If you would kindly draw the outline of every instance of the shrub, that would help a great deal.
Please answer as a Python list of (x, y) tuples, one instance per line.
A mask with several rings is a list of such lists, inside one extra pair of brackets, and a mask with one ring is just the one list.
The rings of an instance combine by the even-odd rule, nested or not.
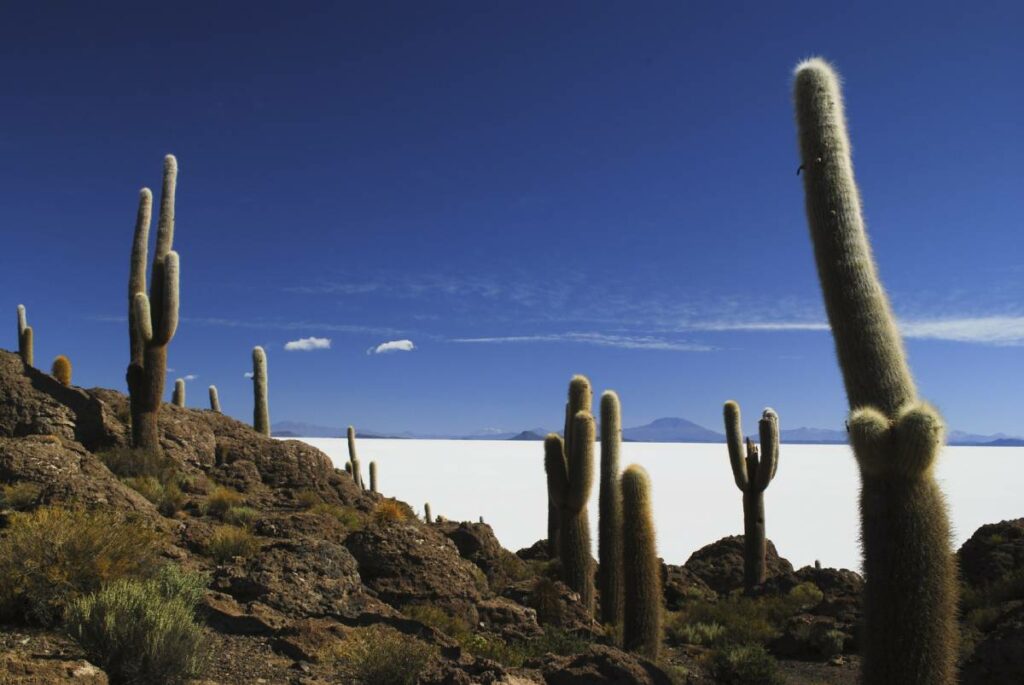
[(233, 507), (237, 507), (242, 505), (244, 500), (241, 494), (229, 488), (221, 486), (217, 486), (208, 496), (202, 507), (202, 513), (223, 519), (226, 513)]
[(304, 509), (310, 509), (323, 502), (323, 500), (319, 494), (315, 491), (310, 489), (304, 489), (295, 494), (295, 498), (297, 505)]
[(678, 643), (702, 646), (713, 646), (725, 642), (726, 628), (717, 623), (700, 623), (670, 622), (666, 632), (670, 640)]
[(225, 525), (216, 528), (206, 546), (207, 554), (220, 564), (226, 563), (237, 557), (249, 557), (259, 549), (258, 541), (248, 530), (230, 525)]
[(0, 615), (50, 625), (60, 620), (67, 604), (78, 596), (96, 591), (105, 584), (121, 578), (146, 576), (156, 567), (158, 535), (143, 525), (108, 511), (70, 510), (46, 507), (27, 513), (12, 514), (5, 536), (0, 541)]
[(163, 516), (172, 516), (183, 507), (187, 498), (174, 480), (164, 484), (152, 476), (137, 477), (125, 478), (123, 482), (130, 487), (138, 492), (155, 505)]
[(359, 512), (352, 508), (329, 504), (321, 502), (309, 509), (310, 513), (333, 518), (345, 528), (350, 531), (360, 530), (364, 524), (363, 516)]
[(194, 608), (203, 592), (205, 580), (201, 575), (183, 573), (174, 566), (166, 566), (151, 580), (124, 579), (116, 581), (97, 592), (78, 599), (68, 608), (67, 631), (80, 643), (89, 659), (103, 668), (114, 683), (129, 685), (159, 684), (168, 685), (182, 683), (201, 674), (207, 655), (203, 633), (195, 619)]
[(35, 504), (41, 491), (41, 487), (34, 483), (26, 481), (21, 481), (14, 484), (3, 486), (0, 490), (0, 508), (10, 508), (16, 510), (23, 510), (28, 508)]
[(345, 641), (339, 645), (331, 656), (339, 661), (344, 674), (362, 685), (414, 685), (426, 665), (436, 652), (435, 648), (387, 626), (375, 625), (352, 630)]
[(260, 512), (253, 508), (246, 506), (233, 506), (226, 511), (223, 517), (224, 521), (230, 524), (243, 527), (248, 528), (259, 518)]
[(72, 366), (70, 360), (64, 355), (59, 355), (54, 360), (51, 369), (51, 373), (63, 386), (70, 386), (72, 379)]
[(470, 625), (463, 618), (450, 615), (437, 606), (426, 604), (419, 604), (405, 607), (402, 612), (412, 619), (441, 631), (460, 641), (470, 633)]
[(404, 521), (413, 517), (413, 514), (407, 505), (394, 499), (388, 498), (378, 502), (372, 514), (373, 521), (378, 524)]
[(760, 645), (747, 644), (727, 646), (715, 652), (712, 659), (711, 672), (715, 682), (724, 685), (781, 685), (785, 682), (779, 673), (775, 659)]
[(462, 647), (477, 657), (490, 659), (508, 667), (520, 667), (529, 659), (542, 657), (546, 654), (569, 655), (577, 654), (585, 650), (589, 644), (586, 640), (566, 631), (558, 629), (546, 628), (542, 636), (529, 640), (519, 640), (507, 641), (498, 636), (479, 634), (465, 634), (459, 641)]

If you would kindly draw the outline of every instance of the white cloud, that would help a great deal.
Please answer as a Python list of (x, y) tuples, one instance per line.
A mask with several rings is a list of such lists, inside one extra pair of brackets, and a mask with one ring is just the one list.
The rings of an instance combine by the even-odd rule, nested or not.
[(923, 319), (903, 321), (900, 325), (903, 334), (909, 338), (942, 340), (983, 344), (999, 346), (1017, 346), (1024, 345), (1024, 316), (985, 316), (981, 317), (952, 318), (927, 320)]
[(183, 377), (183, 378), (186, 382), (193, 381), (197, 379), (198, 379), (198, 375), (194, 374), (188, 374)]
[(764, 331), (768, 332), (783, 331), (826, 331), (830, 330), (829, 324), (824, 322), (806, 321), (778, 321), (774, 322), (756, 321), (708, 321), (706, 322), (698, 322), (681, 326), (683, 330), (718, 332), (736, 331), (741, 332), (753, 332)]
[(416, 349), (414, 344), (411, 340), (405, 339), (400, 340), (387, 341), (369, 349), (366, 354), (380, 354), (394, 352), (408, 352)]
[(617, 348), (672, 351), (705, 352), (715, 350), (712, 346), (682, 341), (676, 341), (650, 336), (615, 335), (587, 332), (568, 332), (570, 333), (468, 338), (454, 338), (451, 342), (477, 344), (538, 343), (575, 343)]
[(308, 351), (324, 349), (330, 349), (332, 341), (328, 338), (308, 337), (292, 341), (286, 343), (284, 347), (285, 351)]
[(244, 378), (251, 379), (254, 377), (254, 373), (250, 371), (251, 372), (246, 372), (243, 374)]

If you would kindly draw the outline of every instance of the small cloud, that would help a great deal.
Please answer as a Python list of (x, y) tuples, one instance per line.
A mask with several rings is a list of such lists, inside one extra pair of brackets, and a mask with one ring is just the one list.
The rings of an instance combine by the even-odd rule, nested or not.
[(330, 349), (331, 345), (331, 339), (327, 338), (307, 337), (292, 341), (286, 343), (284, 347), (285, 351), (309, 351), (323, 349)]
[(252, 379), (254, 376), (253, 372), (249, 371), (251, 372), (245, 372), (243, 375), (244, 377), (248, 379)]
[(416, 349), (414, 344), (411, 340), (405, 339), (400, 340), (388, 341), (367, 350), (367, 354), (380, 354), (394, 352), (408, 352)]
[(183, 378), (186, 382), (193, 381), (197, 379), (198, 379), (198, 375), (194, 374), (188, 374), (183, 377)]

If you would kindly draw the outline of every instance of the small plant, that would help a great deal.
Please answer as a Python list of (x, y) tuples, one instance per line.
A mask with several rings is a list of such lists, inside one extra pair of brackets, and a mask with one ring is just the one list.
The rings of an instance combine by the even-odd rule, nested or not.
[(698, 623), (681, 623), (671, 624), (668, 631), (669, 638), (677, 643), (704, 646), (714, 646), (725, 642), (726, 631), (725, 627), (715, 622), (707, 623), (696, 622)]
[(260, 512), (253, 508), (246, 506), (233, 506), (227, 510), (224, 515), (223, 520), (227, 523), (245, 528), (249, 528), (260, 517)]
[(119, 579), (95, 593), (78, 599), (69, 608), (67, 622), (68, 633), (80, 643), (89, 659), (102, 667), (115, 683), (130, 685), (158, 684), (175, 685), (201, 675), (207, 654), (203, 632), (194, 615), (194, 608), (205, 589), (205, 578), (196, 574), (187, 574), (172, 566), (165, 566), (151, 580)]
[(12, 515), (4, 537), (0, 539), (0, 616), (51, 625), (59, 621), (70, 601), (118, 579), (147, 576), (155, 568), (159, 553), (157, 534), (139, 523), (107, 511), (70, 510), (45, 506), (31, 512)]
[(379, 501), (372, 514), (372, 519), (375, 523), (382, 524), (405, 521), (411, 519), (414, 515), (406, 504), (390, 498)]
[(315, 491), (310, 489), (305, 489), (296, 493), (295, 498), (296, 504), (303, 509), (310, 509), (323, 502), (323, 498)]
[(348, 635), (347, 639), (336, 648), (331, 656), (338, 661), (346, 676), (363, 685), (414, 685), (422, 671), (436, 652), (435, 648), (388, 626), (374, 625), (369, 627), (353, 629)]
[(312, 514), (333, 518), (345, 528), (350, 531), (360, 530), (364, 524), (363, 516), (357, 511), (350, 507), (345, 507), (321, 502), (308, 510)]
[(434, 605), (424, 604), (418, 604), (405, 607), (402, 612), (412, 619), (441, 631), (460, 641), (471, 632), (471, 627), (463, 618), (451, 615)]
[(217, 486), (208, 496), (202, 507), (203, 513), (223, 520), (226, 514), (231, 508), (241, 506), (245, 500), (241, 494), (229, 488), (221, 486)]
[(237, 557), (249, 557), (259, 549), (259, 543), (251, 533), (243, 528), (230, 525), (216, 527), (207, 544), (206, 549), (207, 554), (220, 564), (226, 563)]
[(23, 510), (29, 508), (36, 503), (38, 497), (41, 491), (41, 487), (34, 483), (27, 481), (21, 481), (17, 483), (3, 486), (0, 490), (0, 509), (4, 508), (8, 508), (16, 510)]
[(72, 366), (69, 358), (63, 355), (59, 355), (54, 360), (51, 369), (51, 373), (63, 386), (70, 386), (72, 379)]
[(124, 479), (124, 483), (141, 494), (156, 506), (163, 516), (172, 516), (182, 508), (187, 498), (176, 482), (172, 480), (165, 484), (161, 483), (158, 479), (152, 476), (144, 476)]
[(777, 664), (763, 646), (753, 644), (728, 646), (716, 651), (712, 659), (711, 672), (715, 682), (724, 685), (783, 685), (784, 681), (778, 671)]

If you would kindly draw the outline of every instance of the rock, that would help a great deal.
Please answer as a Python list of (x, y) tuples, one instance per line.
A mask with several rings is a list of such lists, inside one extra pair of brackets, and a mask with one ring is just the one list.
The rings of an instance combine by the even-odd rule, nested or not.
[(1013, 573), (1024, 571), (1024, 518), (983, 525), (963, 544), (958, 553), (961, 576), (966, 583), (980, 589)]
[(687, 568), (680, 566), (668, 565), (662, 562), (661, 567), (662, 585), (666, 606), (669, 610), (677, 611), (689, 600), (713, 599), (718, 595), (699, 577)]
[(961, 684), (966, 685), (1020, 685), (1024, 680), (1024, 604), (1019, 604), (1016, 608), (1006, 613), (975, 647), (973, 653), (961, 670)]
[(548, 550), (548, 544), (546, 539), (539, 540), (529, 547), (520, 549), (516, 552), (516, 556), (527, 561), (535, 560), (542, 561), (547, 561), (551, 559)]
[(533, 579), (516, 582), (503, 589), (502, 595), (516, 603), (534, 609), (539, 624), (553, 626), (579, 635), (589, 635), (595, 638), (604, 634), (600, 625), (581, 603), (579, 594), (574, 592), (561, 582), (544, 577)]
[(502, 548), (490, 526), (486, 524), (465, 522), (461, 523), (446, 522), (437, 524), (437, 528), (453, 541), (462, 557), (470, 561), (483, 571), (492, 587), (499, 588), (516, 581), (524, 579), (530, 575), (530, 570), (522, 559)]
[(217, 592), (209, 592), (200, 603), (199, 610), (205, 617), (208, 625), (215, 630), (226, 634), (271, 636), (285, 626), (287, 621), (283, 615), (255, 601), (243, 606), (228, 595)]
[(627, 653), (614, 648), (600, 645), (592, 645), (584, 653), (566, 657), (552, 657), (543, 667), (542, 674), (546, 685), (672, 685), (672, 681), (667, 674), (654, 664), (636, 655)]
[[(685, 569), (701, 580), (714, 591), (720, 594), (727, 594), (735, 590), (743, 588), (743, 536), (729, 536), (705, 546), (693, 553), (684, 565)], [(766, 576), (769, 580), (775, 576), (793, 574), (793, 568), (789, 561), (779, 556), (773, 543), (769, 539), (767, 543), (766, 562)]]
[(499, 597), (481, 601), (477, 606), (480, 627), (490, 632), (500, 634), (504, 640), (523, 640), (542, 635), (543, 631), (537, 621), (537, 615), (535, 610), (521, 605), (506, 598)]
[(476, 658), (469, 655), (464, 655), (457, 659), (442, 658), (433, 660), (421, 674), (417, 680), (417, 685), (510, 685), (505, 670), (499, 663), (486, 659)]
[(106, 674), (97, 667), (84, 660), (69, 660), (32, 654), (6, 653), (0, 655), (0, 682), (4, 685), (50, 685), (56, 683), (73, 683), (77, 685), (107, 685), (108, 681)]
[(394, 522), (383, 524), (376, 524), (348, 536), (344, 544), (358, 563), (358, 571), (365, 585), (371, 589), (384, 601), (400, 609), (411, 605), (424, 604), (436, 606), (452, 616), (463, 618), (472, 626), (479, 622), (476, 605), (481, 599), (476, 567), (461, 558), (454, 543), (433, 526), (422, 525), (416, 522)]

